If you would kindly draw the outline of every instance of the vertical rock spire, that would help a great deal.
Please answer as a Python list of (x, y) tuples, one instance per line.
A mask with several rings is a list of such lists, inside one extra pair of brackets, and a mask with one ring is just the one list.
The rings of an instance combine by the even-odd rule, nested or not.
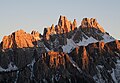
[(52, 26), (44, 29), (44, 34), (43, 34), (45, 38), (45, 39), (49, 40), (50, 36), (50, 35), (57, 34), (62, 34), (67, 33), (76, 29), (77, 27), (77, 23), (75, 18), (73, 22), (72, 22), (68, 20), (65, 16), (60, 16), (58, 23), (59, 24), (54, 26), (56, 27), (54, 27), (53, 23)]
[(64, 31), (64, 33), (71, 31), (70, 26), (70, 21), (68, 21), (68, 19), (64, 16), (60, 16), (58, 23), (58, 27), (59, 25)]
[(83, 47), (82, 60), (82, 68), (84, 69), (88, 69), (88, 66), (89, 60), (87, 52), (85, 46)]

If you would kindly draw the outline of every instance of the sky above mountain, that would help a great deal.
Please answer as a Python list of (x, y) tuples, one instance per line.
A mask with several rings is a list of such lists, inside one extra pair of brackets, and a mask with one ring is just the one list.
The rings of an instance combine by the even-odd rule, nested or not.
[(96, 18), (100, 25), (104, 27), (104, 29), (108, 32), (114, 37), (118, 39), (120, 39), (120, 23), (119, 25), (120, 19), (120, 4), (119, 6), (120, 0), (0, 0), (0, 39), (1, 41), (4, 35), (8, 35), (17, 30), (22, 29), (26, 31), (27, 32), (31, 32), (32, 30), (36, 30), (42, 33), (44, 28), (50, 26), (52, 25), (50, 24), (57, 24), (58, 19), (60, 15), (65, 15), (68, 19), (69, 20), (73, 21), (74, 17), (77, 21), (77, 26), (79, 26), (81, 22), (82, 19), (86, 17), (91, 18)]

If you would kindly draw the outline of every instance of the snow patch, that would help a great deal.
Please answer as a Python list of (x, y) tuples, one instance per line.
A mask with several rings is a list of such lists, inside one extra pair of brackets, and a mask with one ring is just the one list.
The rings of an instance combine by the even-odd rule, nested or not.
[(105, 39), (101, 40), (105, 42), (105, 43), (115, 41), (115, 39), (111, 36), (105, 33), (102, 37)]
[(10, 62), (7, 69), (5, 69), (0, 66), (0, 72), (4, 72), (16, 70), (19, 69), (12, 63), (14, 62)]
[(100, 65), (97, 66), (97, 67), (102, 69), (104, 66)]
[(114, 78), (115, 83), (119, 83), (120, 81), (120, 60), (118, 59), (117, 61), (116, 68), (115, 68), (113, 73), (111, 74), (114, 76), (113, 80)]
[(96, 83), (105, 83), (104, 79), (103, 81), (100, 71), (101, 73), (100, 68), (99, 66), (96, 66), (96, 68), (98, 71), (96, 75), (92, 77), (94, 78), (92, 79), (94, 79)]
[(70, 61), (74, 67), (76, 67), (79, 72), (82, 73), (82, 71), (75, 62), (74, 62), (72, 58), (70, 56)]
[(76, 44), (79, 46), (87, 46), (88, 44), (98, 42), (97, 40), (92, 37), (88, 37), (88, 39), (83, 38), (81, 39), (83, 40)]
[(58, 81), (59, 81), (59, 80), (61, 76), (62, 75), (56, 74), (55, 76), (55, 80)]
[(30, 79), (32, 79), (34, 76), (33, 71), (33, 67), (36, 61), (35, 60), (34, 58), (31, 63), (26, 66), (29, 66), (30, 67), (31, 73)]
[(18, 70), (16, 74), (16, 78), (14, 82), (15, 83), (17, 83), (18, 78), (19, 74), (19, 72)]
[(48, 53), (49, 50), (50, 51), (45, 45), (44, 46)]
[(62, 47), (63, 51), (63, 52), (68, 53), (70, 53), (72, 50), (73, 49), (77, 46), (72, 39), (67, 39), (67, 44)]
[(98, 42), (97, 40), (92, 37), (88, 37), (88, 39), (83, 38), (82, 41), (78, 42), (80, 43), (76, 43), (71, 39), (67, 39), (67, 44), (62, 47), (63, 51), (63, 52), (68, 53), (70, 53), (75, 47), (80, 46), (87, 46), (88, 44)]
[(112, 71), (111, 75), (115, 83), (118, 83), (115, 76), (115, 70), (113, 68)]
[(93, 76), (94, 81), (97, 83), (105, 83), (105, 82), (101, 77), (100, 73), (97, 75)]

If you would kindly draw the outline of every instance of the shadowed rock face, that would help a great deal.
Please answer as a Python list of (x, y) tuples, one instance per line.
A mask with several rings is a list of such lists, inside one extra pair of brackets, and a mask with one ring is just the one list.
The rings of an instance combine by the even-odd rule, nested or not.
[[(117, 68), (116, 64), (118, 63), (117, 60), (118, 56), (120, 59), (119, 53), (120, 55), (120, 51), (117, 47), (117, 43), (116, 42), (112, 42), (104, 44), (102, 42), (98, 42), (98, 43), (89, 44), (88, 46), (84, 46), (76, 47), (73, 51), (68, 54), (67, 54), (63, 52), (56, 52), (52, 51), (46, 52), (43, 50), (42, 52), (41, 48), (31, 48), (19, 49), (19, 48), (11, 50), (5, 50), (5, 52), (1, 51), (0, 54), (0, 67), (2, 67), (4, 69), (8, 69), (8, 65), (12, 62), (12, 66), (16, 66), (17, 68), (14, 70), (13, 71), (14, 68), (9, 71), (0, 71), (0, 82), (7, 82), (12, 83), (16, 81), (18, 83), (22, 83), (20, 82), (26, 83), (31, 82), (35, 83), (36, 82), (40, 82), (47, 83), (45, 82), (51, 83), (55, 82), (64, 83), (80, 83), (78, 82), (85, 83), (93, 83), (97, 82), (94, 78), (104, 80), (101, 82), (107, 82), (112, 83), (115, 81), (114, 80), (111, 74), (113, 69), (116, 69), (116, 71), (119, 71), (115, 68)], [(115, 45), (113, 48), (112, 45)], [(98, 77), (95, 76), (98, 75)], [(118, 75), (117, 78), (119, 77)]]
[[(78, 48), (76, 49), (78, 50), (74, 49), (71, 53), (69, 53), (70, 58), (71, 56), (72, 58), (82, 70), (85, 74), (90, 75), (95, 81), (95, 82), (99, 83), (101, 82), (110, 83), (114, 82), (116, 83), (115, 79), (113, 77), (112, 73), (114, 72), (118, 72), (119, 70), (119, 65), (115, 65), (120, 63), (118, 61), (120, 58), (120, 50), (117, 48), (116, 48), (117, 43), (113, 42), (112, 42), (105, 44), (103, 42), (99, 42), (97, 43), (89, 44), (89, 45), (85, 47), (83, 46), (82, 46)], [(118, 78), (117, 82), (119, 81), (119, 77), (120, 75), (117, 75), (116, 73), (117, 80)], [(95, 80), (96, 79), (101, 79), (99, 80)], [(112, 70), (115, 69), (114, 71)], [(112, 46), (114, 47), (111, 47)]]
[(120, 74), (119, 72), (120, 66), (119, 67), (120, 62), (120, 41), (116, 40), (107, 33), (104, 30), (97, 22), (96, 19), (90, 18), (92, 19), (84, 18), (81, 23), (81, 24), (78, 29), (77, 27), (77, 23), (75, 19), (74, 19), (73, 23), (68, 20), (65, 16), (60, 16), (59, 20), (57, 25), (53, 25), (50, 27), (44, 29), (44, 31), (43, 35), (40, 35), (39, 32), (33, 31), (32, 30), (31, 34), (27, 33), (22, 30), (17, 30), (19, 31), (14, 32), (10, 35), (4, 37), (1, 43), (0, 56), (0, 83), (54, 83), (115, 83), (120, 82)]

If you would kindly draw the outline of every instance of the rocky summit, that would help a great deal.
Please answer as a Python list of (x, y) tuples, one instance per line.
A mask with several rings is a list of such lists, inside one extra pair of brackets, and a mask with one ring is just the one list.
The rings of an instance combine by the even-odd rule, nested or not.
[(2, 45), (2, 49), (16, 48), (32, 47), (34, 47), (33, 41), (34, 42), (40, 40), (40, 34), (38, 32), (34, 31), (31, 32), (31, 34), (27, 33), (26, 32), (22, 30), (17, 30), (19, 31), (14, 32), (10, 35), (8, 36), (4, 36), (1, 44)]
[(23, 30), (19, 30), (14, 32), (10, 35), (6, 36), (4, 36), (1, 43), (0, 44), (0, 83), (120, 83), (120, 40), (118, 40), (113, 37), (107, 32), (104, 29), (97, 21), (95, 18), (83, 18), (83, 19), (80, 25), (77, 25), (77, 21), (74, 18), (73, 22), (69, 21), (65, 16), (60, 16), (57, 25), (52, 24), (50, 27), (44, 28), (44, 30), (43, 34), (41, 34), (37, 31), (32, 31), (31, 33), (27, 33)]

